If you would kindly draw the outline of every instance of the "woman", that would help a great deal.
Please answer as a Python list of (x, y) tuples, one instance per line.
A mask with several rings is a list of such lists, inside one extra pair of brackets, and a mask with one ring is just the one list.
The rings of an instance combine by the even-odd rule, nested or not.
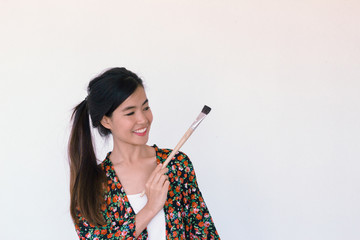
[[(171, 150), (146, 145), (153, 118), (141, 79), (135, 74), (123, 68), (114, 68), (105, 72), (91, 81), (88, 87), (88, 96), (75, 108), (72, 116), (73, 124), (69, 142), (69, 150), (71, 177), (70, 184), (71, 199), (70, 212), (80, 239), (219, 239), (216, 229), (197, 185), (194, 169), (188, 157), (184, 153), (178, 152), (172, 161), (168, 164), (167, 168), (161, 169), (162, 164)], [(112, 135), (114, 146), (112, 152), (108, 153), (104, 161), (98, 165), (92, 142), (89, 120), (89, 115), (93, 126), (104, 136)], [(145, 196), (139, 194), (145, 190)]]

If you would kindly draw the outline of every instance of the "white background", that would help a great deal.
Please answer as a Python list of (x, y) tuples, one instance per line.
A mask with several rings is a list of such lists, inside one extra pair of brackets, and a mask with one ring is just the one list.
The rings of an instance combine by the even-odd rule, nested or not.
[[(0, 239), (77, 239), (69, 213), (69, 173), (66, 150), (71, 109), (86, 97), (86, 87), (91, 78), (108, 67), (123, 66), (137, 73), (145, 82), (154, 117), (149, 145), (155, 143), (160, 147), (173, 148), (205, 104), (212, 106), (212, 111), (181, 150), (189, 155), (195, 166), (199, 184), (222, 239), (273, 240), (344, 240), (360, 239), (360, 55), (360, 2), (355, 0), (274, 0), (270, 1), (250, 0), (147, 1), (95, 0), (30, 1), (0, 0), (0, 77), (1, 85), (0, 104), (1, 110)], [(98, 141), (98, 157), (103, 159), (111, 144)]]

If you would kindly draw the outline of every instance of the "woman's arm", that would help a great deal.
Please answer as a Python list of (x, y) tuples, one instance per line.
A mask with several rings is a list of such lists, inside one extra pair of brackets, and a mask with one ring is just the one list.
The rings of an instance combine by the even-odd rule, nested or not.
[(149, 178), (145, 186), (145, 190), (148, 201), (142, 210), (140, 210), (136, 216), (136, 236), (137, 238), (140, 234), (146, 227), (151, 220), (163, 207), (165, 203), (170, 182), (169, 183), (168, 178), (165, 174), (169, 170), (166, 168), (161, 170), (162, 164), (159, 164), (155, 169)]
[(183, 189), (186, 193), (185, 195), (186, 199), (186, 205), (185, 209), (188, 209), (185, 219), (186, 225), (186, 237), (189, 239), (220, 239), (209, 211), (206, 205), (199, 188), (197, 183), (196, 176), (193, 166), (189, 158), (185, 154), (183, 155), (184, 159), (183, 162), (185, 166), (183, 171), (188, 175), (184, 180)]

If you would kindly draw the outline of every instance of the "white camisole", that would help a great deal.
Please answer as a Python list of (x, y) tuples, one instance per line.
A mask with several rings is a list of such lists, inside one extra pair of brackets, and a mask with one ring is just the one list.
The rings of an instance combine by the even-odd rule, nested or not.
[[(166, 224), (164, 211), (162, 208), (155, 217), (151, 220), (147, 226), (148, 235), (148, 239), (153, 240), (164, 240), (166, 239), (165, 224)], [(129, 202), (136, 214), (145, 206), (147, 202), (147, 198), (146, 193), (142, 198), (140, 192), (139, 194), (127, 195)]]

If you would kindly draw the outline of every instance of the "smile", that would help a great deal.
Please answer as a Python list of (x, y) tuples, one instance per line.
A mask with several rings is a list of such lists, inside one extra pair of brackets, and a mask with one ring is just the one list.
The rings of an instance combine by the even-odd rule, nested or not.
[(141, 134), (146, 132), (147, 128), (142, 128), (144, 129), (139, 129), (134, 131), (134, 133), (136, 133)]

